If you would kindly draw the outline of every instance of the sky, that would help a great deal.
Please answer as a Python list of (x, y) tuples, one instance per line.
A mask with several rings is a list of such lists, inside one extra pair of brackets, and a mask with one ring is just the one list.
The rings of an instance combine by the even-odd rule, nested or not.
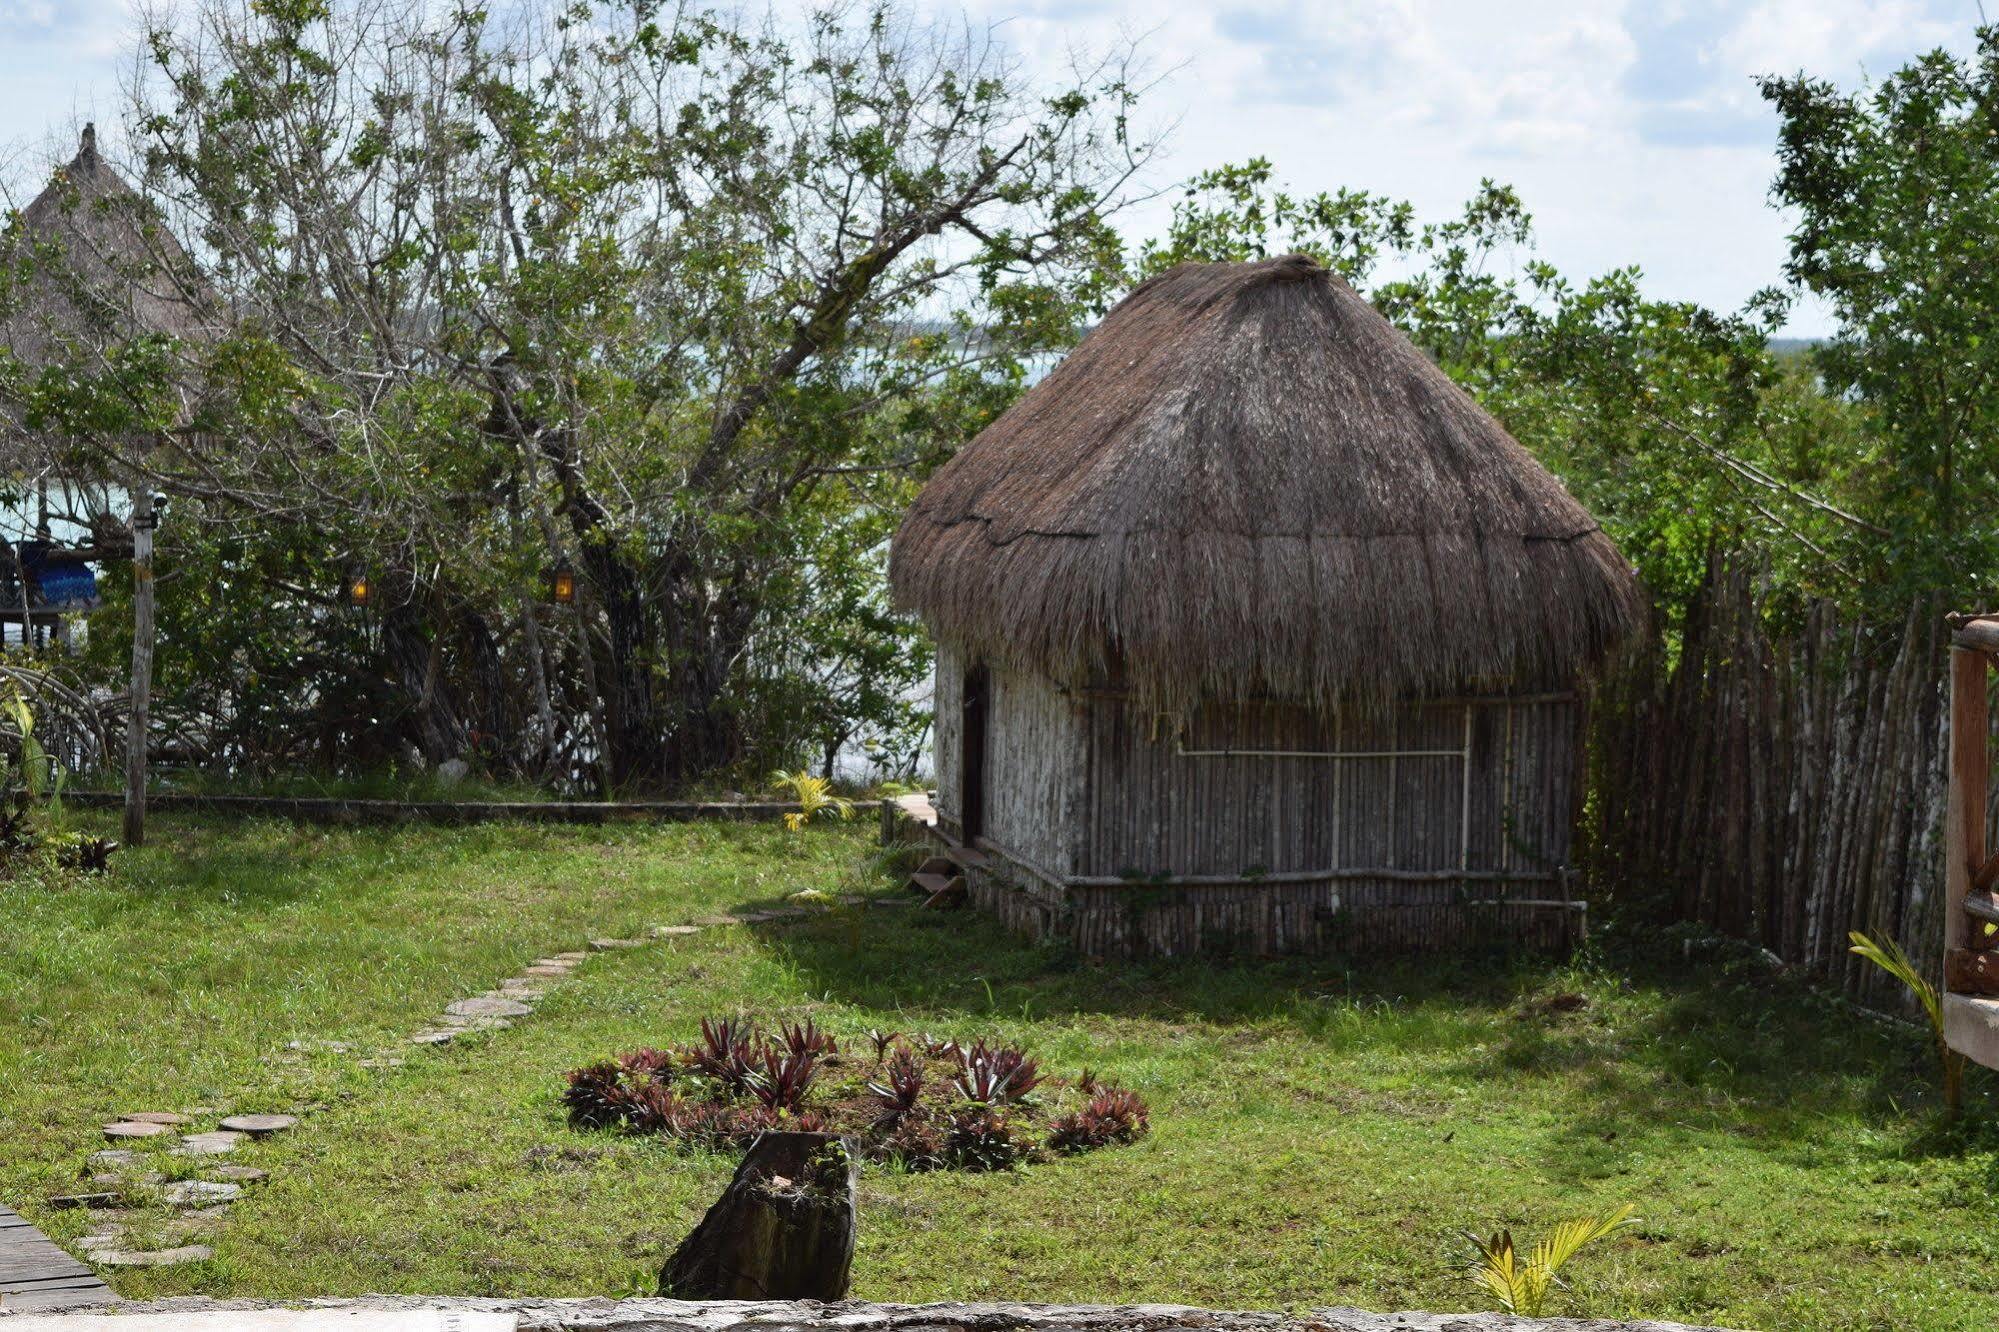
[[(1173, 129), (1148, 183), (1168, 192), (1129, 217), (1137, 233), (1162, 230), (1174, 183), (1206, 168), (1263, 155), (1296, 191), (1363, 188), (1412, 201), (1425, 218), (1451, 214), (1486, 176), (1517, 187), (1535, 217), (1539, 255), (1577, 279), (1635, 263), (1652, 295), (1731, 309), (1782, 276), (1787, 219), (1768, 202), (1776, 124), (1755, 91), (1755, 75), (1804, 71), (1853, 87), (1937, 46), (1969, 50), (1979, 0), (1163, 0), (914, 0), (939, 16), (991, 25), (1028, 65), (1058, 75), (1074, 50), (1096, 51), (1133, 38), (1158, 81), (1143, 114)], [(137, 0), (0, 0), (0, 168), (39, 160), (85, 120), (116, 121)], [(1812, 337), (1827, 331), (1823, 312), (1807, 304), (1795, 311), (1788, 333)]]

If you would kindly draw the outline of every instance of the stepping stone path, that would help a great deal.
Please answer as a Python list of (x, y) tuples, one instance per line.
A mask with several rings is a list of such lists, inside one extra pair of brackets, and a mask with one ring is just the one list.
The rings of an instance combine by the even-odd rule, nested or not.
[(106, 1138), (116, 1141), (159, 1137), (168, 1134), (169, 1130), (167, 1126), (149, 1121), (121, 1120), (103, 1126), (103, 1133)]
[(220, 1130), (185, 1135), (177, 1146), (171, 1149), (174, 1154), (185, 1156), (206, 1156), (227, 1154), (234, 1151), (247, 1135), (237, 1131)]
[(145, 1267), (174, 1265), (211, 1259), (214, 1255), (212, 1247), (197, 1244), (150, 1251), (130, 1251), (115, 1249), (98, 1249), (90, 1252), (90, 1259), (99, 1265), (117, 1267)]
[[(214, 1257), (210, 1245), (190, 1242), (196, 1235), (221, 1228), (229, 1205), (241, 1196), (244, 1187), (267, 1179), (263, 1168), (219, 1162), (200, 1166), (201, 1178), (167, 1180), (163, 1172), (147, 1168), (157, 1159), (146, 1151), (116, 1145), (89, 1154), (87, 1179), (104, 1188), (50, 1199), (51, 1206), (90, 1209), (95, 1226), (75, 1244), (90, 1262), (109, 1267), (151, 1267), (203, 1261)], [(689, 924), (655, 925), (644, 938), (592, 938), (586, 950), (567, 951), (540, 958), (488, 992), (450, 1002), (432, 1025), (408, 1038), (413, 1045), (444, 1045), (469, 1032), (502, 1029), (529, 1015), (549, 986), (567, 977), (593, 954), (644, 947), (651, 940), (695, 935), (707, 926), (784, 918), (806, 913), (792, 910), (706, 917)], [(298, 1126), (299, 1117), (291, 1114), (230, 1114), (212, 1128), (179, 1133), (171, 1145), (160, 1140), (222, 1113), (210, 1106), (184, 1112), (137, 1111), (102, 1126), (106, 1140), (164, 1147), (173, 1156), (202, 1159), (230, 1154), (247, 1139), (263, 1139)], [(133, 1244), (132, 1193), (153, 1190), (174, 1216), (150, 1234), (167, 1244), (150, 1250)], [(347, 1055), (351, 1047), (338, 1040), (293, 1040), (276, 1057), (283, 1063), (311, 1053)], [(406, 1061), (379, 1051), (356, 1062), (364, 1070), (402, 1067)]]

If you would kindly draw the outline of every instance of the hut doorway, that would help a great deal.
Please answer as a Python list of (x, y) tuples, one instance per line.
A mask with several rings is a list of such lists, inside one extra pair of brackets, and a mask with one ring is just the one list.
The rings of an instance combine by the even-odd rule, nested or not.
[(959, 812), (963, 840), (967, 846), (984, 833), (985, 779), (991, 684), (989, 672), (982, 663), (968, 668), (963, 681), (961, 699)]

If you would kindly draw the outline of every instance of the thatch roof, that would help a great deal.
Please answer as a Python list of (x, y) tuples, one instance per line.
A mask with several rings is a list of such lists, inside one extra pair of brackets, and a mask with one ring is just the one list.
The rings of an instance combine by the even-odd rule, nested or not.
[(0, 317), (0, 347), (31, 367), (90, 361), (103, 348), (142, 334), (200, 338), (204, 329), (196, 298), (200, 290), (184, 250), (162, 226), (150, 205), (130, 187), (98, 152), (94, 127), (85, 126), (77, 154), (20, 214), (20, 224), (1, 258), (27, 272), (25, 283), (8, 293)]
[(1520, 444), (1340, 278), (1301, 255), (1252, 264), (1184, 264), (1137, 287), (1058, 367), (936, 474), (906, 516), (892, 546), (891, 583), (899, 603), (922, 614), (936, 633), (991, 661), (1078, 682), (1111, 678), (1160, 701), (1273, 696), (1328, 704), (1568, 682), (1597, 664), (1639, 624), (1642, 600), (1633, 572), (1593, 519)]

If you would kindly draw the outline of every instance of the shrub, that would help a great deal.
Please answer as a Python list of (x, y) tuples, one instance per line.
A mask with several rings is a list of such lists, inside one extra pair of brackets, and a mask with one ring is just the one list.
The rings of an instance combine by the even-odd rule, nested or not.
[(1034, 1149), (1033, 1138), (1022, 1132), (1007, 1111), (987, 1105), (967, 1105), (952, 1113), (943, 1135), (943, 1160), (954, 1168), (977, 1172), (1009, 1169), (1030, 1159)]
[(605, 1061), (572, 1070), (566, 1075), (568, 1086), (562, 1096), (571, 1124), (583, 1128), (604, 1128), (619, 1122), (624, 1118), (625, 1101), (621, 1094), (622, 1070), (617, 1062)]
[(838, 1133), (862, 1155), (919, 1170), (946, 1168), (983, 1171), (1009, 1169), (1039, 1156), (1044, 1132), (1050, 1149), (1071, 1153), (1133, 1140), (1147, 1131), (1147, 1107), (1132, 1093), (1098, 1083), (1085, 1072), (1081, 1088), (1048, 1077), (1025, 1050), (983, 1038), (966, 1045), (925, 1036), (909, 1041), (875, 1030), (866, 1038), (877, 1054), (874, 1063), (840, 1055), (838, 1041), (810, 1020), (780, 1023), (773, 1033), (747, 1017), (702, 1020), (699, 1040), (682, 1047), (638, 1049), (570, 1071), (563, 1097), (572, 1124), (580, 1128), (622, 1127), (628, 1133), (659, 1136), (694, 1147), (716, 1150), (746, 1147), (761, 1132), (776, 1129)]
[(1107, 1146), (1130, 1143), (1149, 1131), (1149, 1111), (1142, 1099), (1128, 1090), (1112, 1087), (1097, 1088), (1088, 1104), (1079, 1111), (1058, 1118), (1054, 1123), (1048, 1142), (1050, 1149), (1063, 1154), (1075, 1154)]
[(1035, 1062), (1019, 1049), (1007, 1046), (989, 1047), (982, 1038), (969, 1049), (960, 1050), (961, 1072), (954, 1085), (966, 1100), (987, 1105), (1001, 1104), (1020, 1100), (1041, 1083), (1042, 1077)]
[(918, 1108), (925, 1085), (924, 1070), (912, 1051), (900, 1050), (884, 1067), (884, 1080), (868, 1082), (867, 1090), (878, 1102), (880, 1109), (876, 1124), (891, 1129), (898, 1126)]

